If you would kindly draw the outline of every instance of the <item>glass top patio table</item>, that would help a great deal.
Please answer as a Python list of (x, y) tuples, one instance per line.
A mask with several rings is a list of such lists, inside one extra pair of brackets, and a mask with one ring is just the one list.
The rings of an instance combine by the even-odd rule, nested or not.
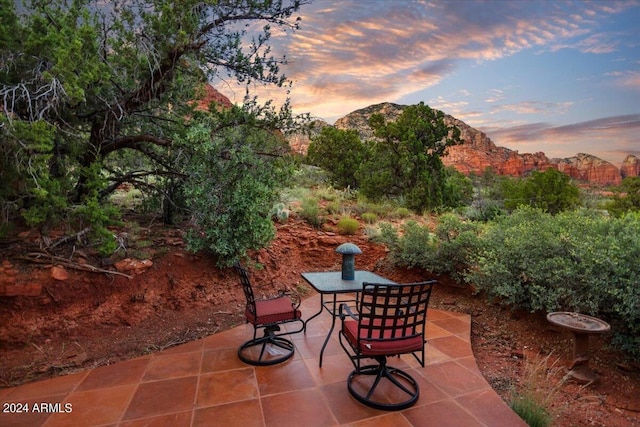
[[(354, 276), (354, 280), (342, 280), (342, 271), (314, 272), (306, 272), (301, 274), (304, 279), (320, 294), (321, 298), (319, 311), (305, 321), (305, 330), (309, 321), (318, 316), (325, 310), (332, 316), (332, 323), (327, 336), (321, 349), (319, 360), (319, 366), (322, 367), (323, 354), (335, 327), (335, 321), (338, 316), (338, 303), (352, 303), (357, 301), (357, 295), (362, 289), (364, 283), (395, 284), (395, 282), (369, 271), (361, 270), (356, 270)], [(356, 299), (338, 299), (338, 294), (352, 294), (356, 293)], [(325, 302), (325, 295), (332, 295), (331, 300)]]
[(363, 270), (355, 270), (354, 280), (343, 280), (341, 271), (317, 272), (308, 272), (302, 273), (302, 277), (318, 292), (322, 294), (351, 293), (361, 291), (364, 283), (395, 284), (395, 282), (378, 275), (372, 272)]

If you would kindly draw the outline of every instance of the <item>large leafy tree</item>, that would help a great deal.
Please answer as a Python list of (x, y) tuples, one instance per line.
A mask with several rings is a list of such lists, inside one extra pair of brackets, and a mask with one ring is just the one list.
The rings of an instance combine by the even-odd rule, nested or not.
[(190, 127), (186, 137), (178, 144), (183, 153), (179, 161), (187, 176), (183, 183), (183, 193), (191, 214), (191, 227), (187, 234), (188, 247), (193, 251), (205, 250), (215, 254), (218, 265), (228, 267), (245, 254), (247, 249), (264, 247), (275, 237), (275, 227), (271, 218), (272, 209), (280, 194), (273, 190), (285, 183), (293, 169), (293, 157), (285, 155), (289, 149), (288, 143), (278, 134), (266, 129), (256, 129), (247, 113), (237, 107), (217, 113), (214, 118), (205, 116), (198, 120), (198, 124)]
[(435, 208), (443, 205), (445, 201), (445, 188), (446, 172), (440, 157), (445, 155), (447, 148), (460, 142), (460, 130), (455, 126), (446, 124), (444, 112), (433, 109), (421, 102), (416, 105), (408, 106), (395, 122), (386, 122), (382, 115), (376, 114), (371, 117), (369, 122), (378, 140), (371, 142), (370, 155), (360, 168), (357, 174), (363, 193), (369, 197), (376, 198), (388, 196), (403, 196), (408, 207), (417, 211)]
[(571, 182), (571, 178), (567, 175), (553, 168), (549, 168), (543, 172), (537, 171), (533, 171), (530, 177), (523, 179), (514, 179), (503, 181), (503, 194), (505, 198), (505, 208), (512, 210), (521, 205), (529, 206), (541, 209), (551, 214), (556, 214), (563, 211), (572, 209), (580, 205), (580, 192), (578, 187)]
[(614, 188), (614, 194), (612, 200), (607, 203), (606, 207), (609, 212), (616, 216), (620, 216), (629, 211), (640, 211), (640, 177), (626, 177), (618, 187)]
[(319, 166), (329, 172), (331, 179), (335, 185), (342, 187), (348, 187), (356, 188), (358, 185), (356, 178), (356, 172), (366, 157), (366, 146), (362, 143), (358, 134), (357, 130), (343, 130), (328, 126), (323, 128), (320, 134), (313, 138), (309, 146), (307, 154), (307, 159), (309, 163)]
[[(299, 22), (292, 16), (308, 0), (183, 0), (178, 2), (165, 0), (117, 0), (110, 2), (94, 0), (31, 0), (18, 9), (12, 1), (0, 0), (0, 130), (2, 158), (1, 181), (2, 211), (21, 210), (28, 221), (35, 225), (48, 223), (58, 216), (80, 211), (94, 224), (103, 222), (101, 203), (108, 194), (125, 182), (144, 187), (186, 177), (175, 158), (183, 153), (174, 143), (187, 135), (189, 126), (195, 125), (192, 101), (206, 82), (224, 80), (250, 86), (256, 84), (287, 85), (288, 81), (280, 69), (287, 59), (274, 55), (268, 46), (274, 28), (284, 31), (295, 30)], [(293, 122), (287, 102), (279, 112), (271, 103), (261, 104), (247, 92), (244, 109), (253, 114), (237, 116), (237, 120), (262, 128), (286, 130)]]

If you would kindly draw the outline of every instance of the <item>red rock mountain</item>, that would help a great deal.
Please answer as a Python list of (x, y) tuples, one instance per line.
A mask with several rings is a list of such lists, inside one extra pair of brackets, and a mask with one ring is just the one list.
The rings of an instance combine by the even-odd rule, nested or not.
[(213, 87), (208, 84), (203, 87), (202, 93), (198, 93), (199, 97), (196, 101), (196, 108), (200, 110), (208, 110), (208, 108), (211, 103), (215, 103), (219, 108), (231, 108), (233, 105), (229, 99), (218, 91)]
[[(618, 185), (625, 176), (640, 176), (640, 160), (635, 156), (627, 156), (621, 168), (592, 155), (581, 153), (569, 158), (548, 158), (543, 152), (533, 153), (523, 153), (503, 147), (496, 146), (486, 134), (447, 114), (444, 121), (460, 128), (463, 143), (449, 148), (443, 163), (448, 166), (452, 166), (464, 174), (483, 172), (489, 166), (502, 175), (521, 176), (536, 170), (556, 169), (576, 179), (602, 185)], [(373, 133), (368, 124), (369, 117), (376, 113), (382, 114), (387, 121), (395, 120), (406, 106), (390, 103), (381, 103), (357, 110), (337, 120), (334, 125), (337, 129), (357, 129), (362, 140), (373, 138)], [(294, 149), (301, 153), (305, 153), (309, 142), (298, 136)], [(329, 125), (323, 122), (316, 121), (316, 130)]]
[[(640, 176), (640, 159), (632, 155), (627, 156), (620, 168), (595, 156), (581, 153), (569, 158), (549, 158), (542, 152), (521, 154), (516, 150), (496, 146), (486, 134), (447, 114), (444, 121), (460, 128), (463, 143), (449, 148), (443, 163), (447, 166), (452, 166), (464, 174), (483, 172), (489, 166), (502, 175), (519, 176), (525, 175), (535, 170), (544, 170), (554, 168), (576, 179), (602, 185), (618, 185), (625, 176)], [(381, 103), (357, 110), (337, 120), (334, 125), (337, 129), (357, 129), (362, 140), (374, 138), (373, 133), (367, 122), (374, 113), (381, 113), (387, 121), (395, 120), (407, 106), (390, 103)], [(309, 125), (309, 132), (296, 134), (288, 137), (288, 141), (294, 152), (306, 154), (311, 137), (320, 133), (323, 127), (332, 126), (321, 120), (315, 120)], [(223, 107), (229, 107), (233, 104), (223, 95), (208, 84), (203, 97), (198, 102), (199, 108), (206, 108), (210, 102), (215, 102)]]

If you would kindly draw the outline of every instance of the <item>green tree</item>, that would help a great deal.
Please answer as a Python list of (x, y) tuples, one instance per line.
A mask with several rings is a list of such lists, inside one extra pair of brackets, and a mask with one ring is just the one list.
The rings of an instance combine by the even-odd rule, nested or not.
[[(221, 123), (247, 122), (246, 113), (235, 107), (230, 110), (218, 113), (216, 118), (204, 117), (197, 120), (198, 124), (190, 127), (185, 139), (177, 144), (183, 154), (180, 158), (184, 164), (182, 168), (187, 175), (183, 188), (185, 199), (191, 215), (191, 227), (187, 235), (188, 248), (193, 251), (205, 250), (215, 255), (219, 266), (229, 266), (240, 259), (249, 249), (260, 249), (275, 237), (275, 227), (271, 218), (271, 211), (279, 196), (278, 188), (291, 176), (294, 164), (291, 156), (285, 156), (289, 149), (288, 145), (277, 133), (267, 130), (258, 130), (252, 125), (221, 126)], [(219, 129), (212, 133), (212, 128)]]
[(331, 181), (338, 186), (356, 188), (358, 185), (356, 178), (356, 171), (366, 157), (366, 146), (361, 142), (357, 130), (342, 130), (327, 126), (323, 128), (320, 134), (312, 139), (307, 152), (307, 161), (311, 164), (318, 166), (329, 172)]
[(443, 205), (445, 201), (445, 187), (446, 173), (441, 159), (449, 146), (459, 143), (460, 132), (457, 127), (445, 124), (445, 114), (421, 103), (406, 108), (396, 121), (387, 123), (382, 115), (376, 114), (371, 117), (370, 124), (377, 139), (371, 142), (371, 150), (369, 158), (364, 162), (356, 174), (362, 190), (367, 197), (376, 198), (403, 195), (408, 208), (418, 211), (435, 208)]
[(606, 209), (612, 214), (616, 216), (622, 216), (624, 213), (632, 211), (640, 211), (640, 177), (626, 177), (618, 187), (614, 189), (615, 193), (612, 200), (606, 205)]
[(572, 184), (569, 176), (555, 169), (550, 168), (543, 172), (533, 171), (531, 176), (526, 179), (513, 179), (503, 181), (503, 194), (505, 198), (504, 204), (506, 209), (513, 210), (521, 205), (525, 205), (541, 209), (546, 212), (554, 214), (577, 207), (580, 203), (580, 192), (577, 186)]
[(214, 1), (120, 0), (105, 2), (94, 0), (32, 0), (17, 10), (14, 2), (0, 0), (0, 98), (1, 106), (0, 128), (2, 167), (2, 210), (22, 211), (32, 224), (41, 224), (88, 206), (99, 210), (108, 195), (123, 183), (130, 183), (146, 191), (153, 189), (168, 192), (158, 186), (184, 179), (186, 175), (178, 168), (181, 152), (174, 143), (188, 135), (194, 113), (194, 100), (205, 83), (222, 80), (247, 86), (244, 110), (252, 113), (237, 117), (241, 122), (223, 126), (245, 125), (287, 131), (296, 125), (287, 101), (279, 111), (272, 103), (260, 104), (247, 90), (254, 84), (285, 86), (290, 84), (280, 69), (286, 58), (272, 54), (269, 45), (273, 30), (286, 31), (298, 29), (298, 20), (291, 18), (307, 0), (218, 0)]
[(474, 193), (472, 180), (452, 167), (447, 167), (445, 170), (445, 185), (443, 193), (443, 206), (454, 208), (467, 205), (472, 202)]

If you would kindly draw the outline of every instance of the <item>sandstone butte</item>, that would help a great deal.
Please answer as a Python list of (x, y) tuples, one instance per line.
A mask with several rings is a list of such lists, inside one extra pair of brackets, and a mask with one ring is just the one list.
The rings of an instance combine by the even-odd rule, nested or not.
[[(446, 166), (450, 166), (467, 175), (471, 173), (481, 173), (489, 167), (500, 175), (523, 176), (535, 170), (542, 171), (553, 167), (577, 180), (599, 185), (618, 185), (624, 177), (640, 176), (640, 158), (630, 154), (625, 158), (620, 168), (593, 155), (581, 153), (569, 158), (548, 158), (543, 152), (522, 154), (517, 151), (495, 145), (486, 134), (447, 114), (444, 120), (460, 129), (463, 143), (449, 148), (447, 154), (442, 160)], [(342, 130), (354, 129), (358, 131), (362, 140), (373, 138), (373, 132), (368, 125), (368, 120), (374, 112), (382, 114), (387, 121), (395, 120), (406, 106), (390, 103), (381, 103), (357, 110), (337, 120), (333, 126)], [(308, 133), (301, 133), (289, 136), (288, 141), (294, 152), (305, 154), (310, 142), (310, 138), (320, 133), (323, 128), (330, 125), (321, 120), (315, 120), (310, 124)], [(200, 109), (211, 102), (219, 103), (224, 108), (231, 106), (231, 102), (211, 86), (207, 86), (204, 97), (199, 102)]]

